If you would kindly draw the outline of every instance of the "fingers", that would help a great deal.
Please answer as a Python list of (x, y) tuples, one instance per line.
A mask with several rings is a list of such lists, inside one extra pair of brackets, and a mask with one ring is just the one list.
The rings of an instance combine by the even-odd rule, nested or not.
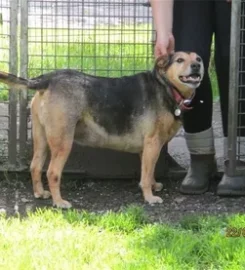
[(168, 49), (164, 46), (155, 45), (155, 57), (156, 59), (161, 56), (166, 56), (168, 54), (167, 50)]
[(166, 56), (174, 52), (175, 46), (175, 40), (173, 35), (172, 34), (170, 35), (164, 39), (159, 40), (159, 39), (156, 40), (155, 49), (154, 47), (154, 52), (155, 58), (157, 58), (161, 56)]
[(167, 50), (168, 54), (170, 54), (174, 52), (175, 48), (175, 40), (173, 35), (171, 35), (169, 39), (169, 45)]

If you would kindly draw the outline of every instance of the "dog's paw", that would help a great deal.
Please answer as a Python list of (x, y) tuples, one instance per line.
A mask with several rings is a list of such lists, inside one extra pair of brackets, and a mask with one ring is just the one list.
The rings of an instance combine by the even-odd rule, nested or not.
[(61, 201), (54, 202), (53, 205), (55, 207), (63, 209), (68, 209), (72, 207), (72, 204), (67, 201), (63, 200), (59, 200)]
[(153, 185), (153, 190), (156, 191), (161, 191), (163, 187), (163, 184), (159, 182), (155, 182)]
[(39, 198), (46, 199), (50, 198), (51, 194), (49, 191), (45, 190), (41, 193), (35, 192), (34, 195), (35, 198)]
[(42, 198), (45, 199), (47, 199), (51, 197), (51, 193), (49, 191), (45, 190), (44, 190)]
[(151, 196), (151, 197), (144, 199), (150, 204), (154, 204), (159, 203), (159, 204), (163, 203), (163, 201), (160, 197), (156, 196)]

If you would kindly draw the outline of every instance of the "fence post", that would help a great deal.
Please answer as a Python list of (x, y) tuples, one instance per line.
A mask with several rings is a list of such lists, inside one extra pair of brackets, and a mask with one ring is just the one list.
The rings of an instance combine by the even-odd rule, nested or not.
[[(17, 144), (17, 93), (14, 88), (10, 88), (9, 93), (9, 131), (8, 135), (9, 139), (8, 149), (9, 155), (9, 165), (13, 170), (16, 166)], [(10, 50), (9, 60), (10, 64), (9, 69), (10, 73), (17, 75), (18, 67), (17, 41), (17, 37), (18, 13), (18, 0), (10, 1), (10, 42), (9, 46)]]
[(238, 86), (239, 72), (237, 71), (239, 66), (239, 58), (240, 52), (239, 48), (240, 38), (240, 24), (241, 4), (241, 0), (239, 1), (232, 1), (231, 27), (230, 55), (230, 63), (229, 98), (229, 104), (228, 135), (227, 145), (228, 153), (228, 162), (226, 162), (228, 175), (233, 175), (234, 177), (236, 166), (237, 141), (237, 123), (238, 105), (237, 107), (238, 101)]
[[(26, 0), (21, 0), (20, 3), (20, 39), (20, 76), (25, 78), (27, 77), (28, 55), (28, 1)], [(26, 162), (26, 157), (27, 135), (27, 121), (28, 113), (27, 115), (28, 95), (28, 91), (26, 90), (21, 90), (19, 98), (19, 124), (20, 122), (19, 129), (19, 144), (20, 166), (24, 166)]]

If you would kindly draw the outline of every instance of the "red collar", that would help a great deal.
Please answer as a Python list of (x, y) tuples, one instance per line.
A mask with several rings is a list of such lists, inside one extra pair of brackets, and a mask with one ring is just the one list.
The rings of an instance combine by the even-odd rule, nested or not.
[(178, 104), (178, 108), (182, 111), (185, 111), (190, 110), (194, 107), (191, 107), (189, 106), (191, 102), (195, 95), (195, 92), (190, 99), (186, 99), (180, 94), (178, 90), (173, 87), (172, 90), (174, 98), (177, 104)]

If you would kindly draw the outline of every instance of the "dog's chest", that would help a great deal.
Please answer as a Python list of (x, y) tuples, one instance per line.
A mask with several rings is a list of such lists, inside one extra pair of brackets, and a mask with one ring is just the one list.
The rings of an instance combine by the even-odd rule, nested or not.
[(175, 120), (172, 125), (170, 129), (169, 130), (168, 134), (168, 138), (167, 142), (169, 142), (176, 134), (180, 128), (182, 124), (183, 123), (179, 120)]
[(168, 112), (165, 112), (160, 115), (158, 122), (160, 137), (162, 137), (165, 143), (169, 141), (175, 136), (182, 124), (181, 120), (176, 118), (172, 113)]

